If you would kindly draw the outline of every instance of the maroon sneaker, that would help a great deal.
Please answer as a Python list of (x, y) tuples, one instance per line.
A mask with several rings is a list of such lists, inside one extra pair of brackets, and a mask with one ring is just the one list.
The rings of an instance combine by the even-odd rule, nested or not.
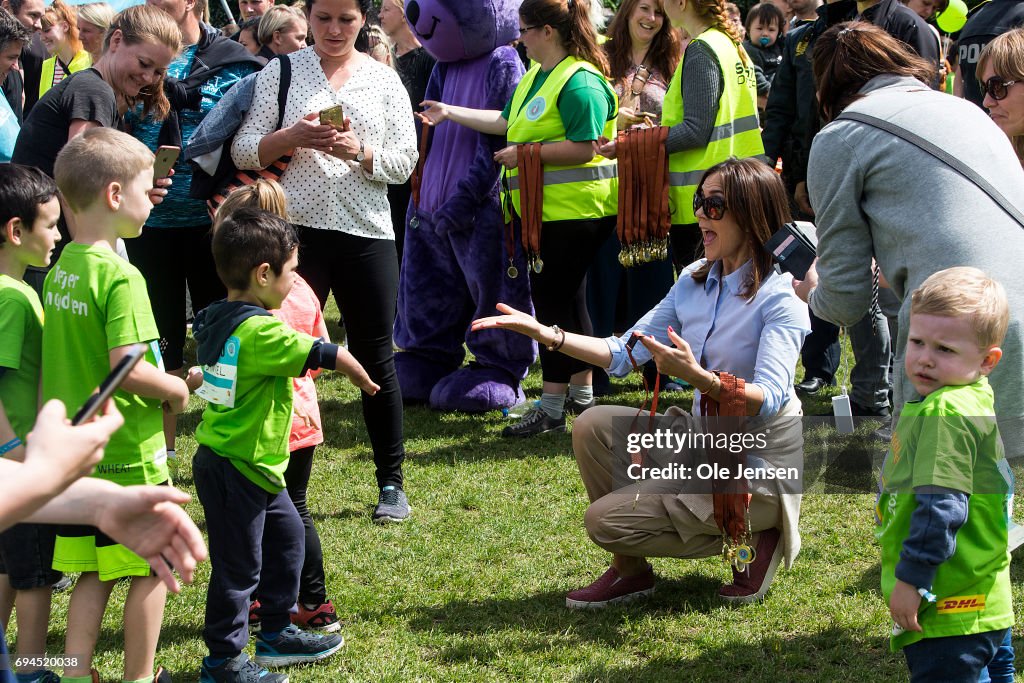
[(733, 567), (733, 583), (723, 586), (719, 592), (719, 596), (726, 601), (741, 604), (756, 602), (764, 597), (773, 580), (783, 555), (780, 530), (773, 528), (757, 533), (754, 561), (742, 572)]
[(647, 564), (645, 572), (629, 577), (621, 577), (615, 568), (611, 567), (598, 579), (588, 586), (568, 593), (566, 599), (566, 607), (573, 609), (601, 609), (611, 604), (626, 603), (645, 598), (654, 593), (655, 578), (652, 566)]

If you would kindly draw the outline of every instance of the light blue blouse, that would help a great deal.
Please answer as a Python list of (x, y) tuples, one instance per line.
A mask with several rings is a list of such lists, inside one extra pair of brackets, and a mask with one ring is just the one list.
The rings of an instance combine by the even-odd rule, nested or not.
[[(796, 295), (792, 287), (792, 277), (772, 271), (750, 302), (739, 294), (752, 266), (750, 260), (728, 276), (721, 277), (721, 262), (715, 262), (704, 285), (694, 281), (690, 274), (706, 263), (703, 258), (687, 267), (662, 301), (644, 316), (622, 338), (610, 337), (605, 340), (613, 357), (607, 371), (614, 376), (625, 376), (632, 368), (624, 346), (634, 330), (653, 336), (660, 342), (671, 346), (667, 331), (669, 325), (688, 343), (703, 368), (728, 372), (758, 386), (765, 394), (759, 415), (774, 416), (789, 400), (797, 400), (793, 387), (795, 369), (804, 338), (810, 331), (808, 308)], [(641, 343), (632, 350), (637, 363), (642, 365), (651, 355)], [(699, 410), (700, 392), (695, 391), (694, 410)]]

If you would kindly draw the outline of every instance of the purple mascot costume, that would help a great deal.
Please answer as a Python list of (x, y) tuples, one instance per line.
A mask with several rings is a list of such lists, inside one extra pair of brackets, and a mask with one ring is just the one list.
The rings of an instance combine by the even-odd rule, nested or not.
[[(498, 186), (499, 172), (492, 155), (507, 144), (503, 137), (485, 135), (447, 121), (433, 129), (423, 171), (418, 205), (409, 207), (394, 340), (403, 351), (396, 355), (396, 366), (404, 400), (429, 403), (434, 409), (476, 412), (512, 406), (524, 399), (520, 384), (535, 356), (535, 346), (530, 338), (498, 329), (469, 334), (469, 323), (475, 318), (494, 314), (497, 302), (504, 302), (520, 310), (532, 311), (527, 268), (518, 235), (511, 241), (518, 278), (507, 276), (509, 260)], [(426, 91), (426, 99), (473, 108), (502, 110), (525, 71), (518, 55), (508, 44), (518, 37), (518, 0), (406, 0), (406, 17), (416, 36), (437, 61)], [(464, 343), (475, 358), (464, 368)]]

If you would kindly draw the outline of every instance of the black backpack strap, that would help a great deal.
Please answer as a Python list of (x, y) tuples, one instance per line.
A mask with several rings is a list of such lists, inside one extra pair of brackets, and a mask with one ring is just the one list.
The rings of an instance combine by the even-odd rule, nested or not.
[(976, 171), (960, 160), (931, 142), (901, 127), (879, 118), (858, 112), (844, 111), (836, 120), (853, 120), (885, 131), (914, 145), (947, 165), (972, 182), (983, 191), (1011, 217), (1022, 227), (1024, 227), (1024, 215), (1001, 193)]
[(276, 129), (280, 130), (283, 122), (283, 118), (291, 82), (291, 66), (289, 57), (286, 55), (278, 55), (281, 70), (278, 97), (278, 103), (279, 111)]

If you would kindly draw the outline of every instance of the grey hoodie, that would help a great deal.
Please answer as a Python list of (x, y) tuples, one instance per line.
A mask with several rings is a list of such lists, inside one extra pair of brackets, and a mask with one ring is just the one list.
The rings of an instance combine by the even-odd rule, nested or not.
[[(824, 127), (813, 140), (808, 171), (808, 190), (815, 209), (819, 243), (817, 268), (820, 281), (809, 302), (815, 315), (839, 325), (852, 325), (867, 312), (871, 294), (871, 257), (875, 258), (902, 304), (899, 315), (899, 334), (895, 344), (894, 407), (898, 412), (906, 401), (918, 398), (903, 369), (912, 291), (934, 272), (954, 266), (975, 266), (1005, 286), (1011, 307), (1011, 320), (999, 365), (989, 377), (995, 393), (996, 413), (1008, 457), (1024, 456), (1024, 328), (1024, 229), (970, 181), (919, 148), (886, 132), (854, 121), (837, 120)], [(847, 108), (893, 122), (940, 146), (982, 175), (1018, 208), (1024, 211), (1024, 172), (1006, 136), (981, 109), (967, 101), (931, 90), (915, 79), (886, 75), (871, 79), (861, 91), (865, 96)]]

